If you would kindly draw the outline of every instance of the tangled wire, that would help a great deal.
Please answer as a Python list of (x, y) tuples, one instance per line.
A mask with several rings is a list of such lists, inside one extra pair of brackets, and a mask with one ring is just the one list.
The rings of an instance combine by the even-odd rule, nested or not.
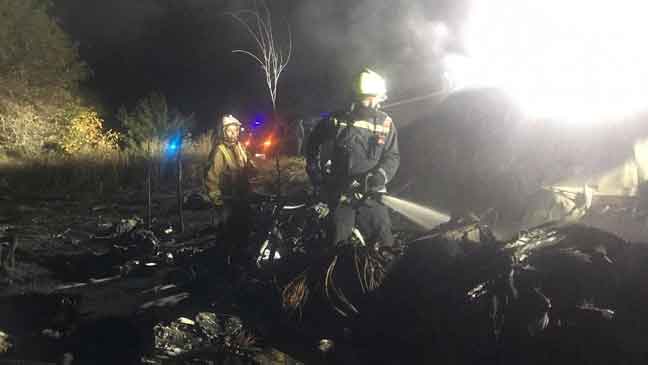
[[(338, 273), (339, 264), (345, 258), (352, 258), (353, 265), (349, 268), (354, 270), (363, 294), (369, 293), (380, 287), (386, 275), (385, 261), (377, 251), (365, 246), (340, 247), (334, 254), (323, 259), (322, 265), (312, 265), (288, 283), (282, 291), (283, 308), (301, 313), (310, 293), (309, 280), (314, 272), (316, 277), (324, 276), (323, 285), (323, 291), (327, 299), (335, 311), (346, 318), (352, 313), (358, 314), (359, 310), (349, 299), (345, 293), (336, 283), (336, 277)], [(311, 283), (310, 286), (320, 284)]]
[(301, 316), (303, 308), (309, 294), (309, 290), (307, 282), (308, 276), (308, 269), (307, 269), (287, 284), (282, 291), (283, 308), (288, 310), (295, 311)]
[(365, 247), (354, 248), (354, 260), (357, 276), (361, 286), (363, 293), (371, 292), (381, 286), (382, 283), (386, 275), (385, 260), (374, 250), (369, 249)]

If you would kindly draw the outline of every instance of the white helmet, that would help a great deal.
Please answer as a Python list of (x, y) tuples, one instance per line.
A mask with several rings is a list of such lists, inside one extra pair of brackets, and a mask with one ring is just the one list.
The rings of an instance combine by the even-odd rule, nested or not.
[(233, 124), (238, 126), (239, 127), (242, 125), (240, 121), (232, 115), (231, 114), (227, 114), (222, 117), (222, 128), (224, 129), (228, 126), (232, 125)]
[(234, 138), (228, 138), (226, 131), (227, 128), (232, 125), (237, 127), (240, 129), (241, 125), (242, 125), (240, 121), (236, 118), (230, 114), (227, 114), (222, 117), (221, 121), (222, 125), (219, 135), (222, 139), (228, 143), (235, 143), (238, 139), (238, 137)]

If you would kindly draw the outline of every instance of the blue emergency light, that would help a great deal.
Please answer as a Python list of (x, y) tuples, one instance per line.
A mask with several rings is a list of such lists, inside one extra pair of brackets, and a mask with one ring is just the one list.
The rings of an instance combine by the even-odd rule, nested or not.
[(173, 156), (177, 154), (181, 148), (182, 144), (182, 135), (179, 133), (175, 133), (175, 134), (171, 136), (167, 142), (166, 147), (166, 153), (169, 157)]
[(256, 129), (256, 127), (259, 127), (263, 125), (264, 123), (264, 118), (263, 114), (257, 114), (254, 119), (254, 121), (252, 124), (252, 129)]

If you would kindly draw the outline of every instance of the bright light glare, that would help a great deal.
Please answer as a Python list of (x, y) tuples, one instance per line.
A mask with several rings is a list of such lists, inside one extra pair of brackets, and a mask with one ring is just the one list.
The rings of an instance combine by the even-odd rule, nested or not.
[(648, 2), (637, 0), (596, 1), (576, 0), (473, 0), (473, 5), (462, 35), (469, 57), (450, 56), (444, 60), (454, 87), (499, 87), (508, 93), (520, 106), (528, 116), (566, 118), (573, 120), (598, 120), (626, 116), (641, 110), (648, 105), (648, 53), (645, 43), (648, 26), (645, 16), (648, 10)]
[(449, 36), (449, 30), (445, 23), (439, 22), (440, 23), (435, 23), (433, 27), (433, 33), (436, 38), (440, 38), (443, 39)]

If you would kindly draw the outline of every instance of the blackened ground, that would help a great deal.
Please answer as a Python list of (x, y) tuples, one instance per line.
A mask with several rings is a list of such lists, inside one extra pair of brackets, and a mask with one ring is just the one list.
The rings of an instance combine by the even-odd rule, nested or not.
[[(643, 245), (629, 244), (608, 233), (582, 226), (562, 229), (557, 233), (566, 237), (561, 246), (531, 250), (534, 270), (518, 266), (515, 278), (521, 296), (515, 300), (505, 289), (512, 262), (498, 241), (470, 242), (461, 235), (449, 237), (430, 236), (410, 244), (381, 289), (362, 296), (350, 257), (342, 257), (334, 278), (360, 312), (344, 317), (336, 313), (323, 292), (313, 289), (302, 313), (288, 314), (281, 306), (280, 290), (291, 272), (299, 274), (298, 266), (268, 275), (250, 267), (226, 266), (218, 235), (209, 229), (209, 210), (185, 211), (186, 233), (178, 233), (174, 190), (154, 194), (155, 232), (165, 244), (193, 241), (196, 247), (210, 247), (149, 270), (134, 270), (126, 276), (103, 282), (95, 280), (113, 276), (130, 258), (114, 251), (114, 239), (97, 239), (105, 224), (145, 214), (142, 191), (119, 194), (106, 201), (54, 199), (4, 199), (3, 223), (17, 227), (20, 239), (17, 268), (3, 276), (5, 288), (0, 299), (0, 330), (10, 334), (14, 347), (0, 359), (58, 362), (68, 353), (80, 364), (133, 364), (152, 351), (152, 326), (181, 316), (192, 318), (201, 311), (238, 315), (253, 331), (262, 347), (275, 347), (308, 364), (397, 364), (408, 363), (471, 364), (646, 364), (648, 325), (648, 251)], [(552, 301), (548, 324), (544, 331), (530, 332), (544, 309), (535, 288)], [(467, 300), (467, 292), (486, 280), (488, 292), (476, 301)], [(316, 351), (321, 339), (331, 339), (336, 344), (330, 353)], [(611, 321), (586, 305), (615, 311)], [(86, 285), (61, 289), (61, 285), (77, 282)], [(321, 272), (313, 277), (313, 283), (322, 285)]]

